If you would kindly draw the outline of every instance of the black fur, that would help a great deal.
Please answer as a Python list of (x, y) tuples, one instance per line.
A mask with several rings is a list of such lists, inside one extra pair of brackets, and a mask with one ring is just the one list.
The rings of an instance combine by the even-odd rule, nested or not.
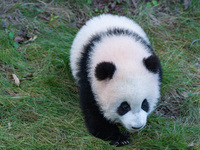
[(147, 100), (145, 99), (143, 102), (141, 107), (144, 111), (148, 112), (149, 110), (149, 104)]
[[(115, 29), (113, 30), (109, 30), (106, 32), (101, 33), (93, 36), (90, 40), (86, 46), (85, 44), (82, 54), (81, 58), (78, 64), (79, 68), (79, 70), (77, 76), (79, 77), (79, 81), (78, 82), (80, 86), (80, 93), (79, 97), (80, 101), (80, 105), (82, 110), (87, 128), (91, 134), (95, 136), (104, 140), (111, 141), (110, 145), (111, 144), (114, 144), (118, 146), (121, 146), (125, 144), (128, 144), (128, 138), (130, 138), (126, 135), (123, 135), (118, 128), (117, 125), (106, 119), (103, 115), (100, 108), (98, 106), (93, 93), (92, 92), (91, 85), (90, 81), (88, 77), (88, 65), (86, 64), (90, 64), (90, 60), (89, 57), (96, 43), (100, 42), (103, 37), (106, 36), (112, 36), (119, 35), (130, 36), (137, 41), (142, 43), (147, 50), (153, 54), (153, 51), (150, 45), (141, 37), (135, 33), (128, 30), (119, 29)], [(103, 80), (106, 77), (112, 78), (112, 73), (108, 73), (108, 75), (106, 75), (99, 73), (100, 70), (101, 73), (102, 68), (101, 67), (99, 71), (97, 68), (96, 75), (99, 80)], [(115, 73), (114, 72), (116, 68), (112, 67), (111, 68), (111, 72)], [(106, 68), (106, 70), (110, 68), (110, 67)]]
[(148, 70), (154, 73), (159, 73), (160, 81), (161, 83), (162, 79), (162, 71), (160, 61), (158, 57), (154, 54), (148, 57), (149, 58), (144, 58), (143, 61), (144, 64)]
[(97, 79), (101, 81), (102, 80), (104, 80), (108, 78), (108, 79), (112, 79), (114, 73), (116, 69), (115, 65), (111, 62), (102, 62), (98, 64), (95, 69), (95, 75)]
[(127, 112), (131, 110), (131, 108), (129, 104), (125, 101), (124, 102), (123, 101), (119, 107), (118, 106), (117, 113), (121, 116), (122, 116), (126, 114)]
[(154, 73), (158, 73), (159, 69), (160, 65), (161, 67), (160, 62), (157, 56), (156, 55), (152, 55), (147, 58), (144, 58), (143, 61), (144, 64), (148, 70)]

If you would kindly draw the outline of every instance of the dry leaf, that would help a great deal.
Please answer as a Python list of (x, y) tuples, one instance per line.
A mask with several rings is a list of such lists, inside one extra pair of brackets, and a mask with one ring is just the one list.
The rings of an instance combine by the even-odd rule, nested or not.
[(14, 39), (14, 41), (16, 41), (18, 43), (22, 43), (24, 39), (22, 37), (18, 36), (17, 35)]
[(37, 35), (36, 35), (32, 37), (28, 40), (23, 43), (26, 43), (31, 42), (36, 40), (37, 39)]
[(187, 146), (189, 147), (194, 147), (194, 142), (192, 142), (192, 143)]
[(14, 80), (16, 85), (19, 86), (20, 85), (20, 81), (18, 77), (14, 74), (12, 74)]
[(36, 40), (37, 36), (36, 34), (35, 36), (30, 39), (29, 40), (29, 41), (33, 41)]
[(8, 125), (8, 129), (9, 129), (13, 128), (11, 127), (11, 123), (9, 121)]

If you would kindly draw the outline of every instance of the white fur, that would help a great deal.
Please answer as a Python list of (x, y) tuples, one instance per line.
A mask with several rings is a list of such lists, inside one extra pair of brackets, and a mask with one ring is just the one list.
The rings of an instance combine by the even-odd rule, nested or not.
[(125, 128), (131, 132), (135, 130), (131, 127), (133, 127), (141, 129), (146, 125), (147, 119), (147, 113), (143, 110), (138, 111), (140, 112), (134, 113), (131, 111), (130, 111), (121, 117), (122, 118), (118, 119), (122, 121), (120, 122)]
[[(133, 38), (129, 36), (119, 35), (114, 37), (106, 36), (102, 38), (101, 42), (96, 42), (90, 57), (90, 61), (88, 65), (89, 69), (88, 71), (89, 73), (88, 77), (89, 77), (93, 93), (97, 102), (100, 106), (101, 110), (106, 118), (112, 121), (121, 123), (121, 124), (130, 131), (134, 130), (131, 127), (143, 127), (146, 123), (147, 115), (152, 112), (155, 106), (160, 95), (160, 91), (159, 87), (160, 83), (158, 74), (154, 74), (147, 70), (143, 63), (143, 59), (148, 57), (152, 55), (146, 48), (143, 44), (137, 41)], [(124, 17), (115, 16), (111, 15), (102, 15), (92, 19), (85, 24), (78, 33), (72, 45), (70, 56), (70, 64), (73, 76), (77, 81), (79, 77), (75, 76), (79, 69), (77, 62), (80, 60), (84, 45), (86, 45), (92, 36), (103, 31), (108, 31), (106, 30), (118, 27), (119, 28), (127, 29), (138, 34), (148, 43), (150, 43), (145, 33), (140, 26), (131, 20)], [(114, 74), (113, 79), (109, 80), (109, 79), (102, 81), (98, 81), (95, 76), (95, 68), (97, 64), (105, 61), (114, 63), (116, 67), (116, 71)], [(123, 101), (127, 101), (130, 105), (132, 109), (126, 115), (120, 116), (116, 113), (117, 109)], [(144, 99), (147, 99), (150, 106), (148, 114), (140, 108)]]

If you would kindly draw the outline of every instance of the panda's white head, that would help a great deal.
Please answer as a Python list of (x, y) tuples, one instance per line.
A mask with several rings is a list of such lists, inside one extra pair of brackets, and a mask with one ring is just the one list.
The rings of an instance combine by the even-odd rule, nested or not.
[[(91, 61), (90, 72), (89, 77), (90, 75), (92, 89), (96, 100), (105, 118), (114, 122), (122, 124), (127, 130), (131, 132), (140, 129), (144, 127), (147, 121), (147, 116), (153, 111), (158, 99), (160, 95), (160, 90), (159, 69), (160, 65), (158, 57), (154, 54), (150, 53), (143, 49), (145, 49), (141, 43), (132, 42), (125, 38), (126, 37), (120, 38), (118, 37), (119, 42), (115, 39), (107, 39), (95, 45), (95, 53), (91, 54)], [(124, 44), (121, 49), (119, 44), (108, 44), (115, 42)], [(104, 49), (109, 49), (109, 51), (104, 51)], [(105, 48), (104, 45), (108, 45)], [(126, 49), (126, 52), (123, 50)]]
[[(146, 125), (147, 119), (148, 114), (152, 112), (156, 104), (159, 97), (159, 91), (158, 74), (152, 73), (146, 68), (143, 71), (143, 73), (140, 71), (134, 73), (129, 70), (129, 73), (133, 75), (127, 76), (126, 70), (120, 73), (120, 65), (118, 69), (112, 62), (100, 62), (96, 67), (95, 71), (95, 75), (99, 83), (96, 83), (99, 90), (101, 90), (100, 95), (96, 94), (96, 97), (105, 117), (110, 120), (116, 122), (121, 123), (127, 130), (132, 131), (142, 129)], [(155, 59), (157, 59), (156, 56), (149, 56), (147, 59), (143, 58), (143, 64), (144, 68), (146, 67), (144, 63), (150, 60), (150, 59), (157, 63)]]

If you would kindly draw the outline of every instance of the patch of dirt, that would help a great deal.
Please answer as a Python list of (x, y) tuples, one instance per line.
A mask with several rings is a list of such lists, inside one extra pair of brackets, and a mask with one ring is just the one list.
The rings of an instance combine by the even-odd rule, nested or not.
[(162, 96), (160, 101), (155, 112), (156, 112), (157, 115), (168, 117), (174, 119), (180, 116), (184, 113), (185, 115), (190, 109), (190, 104), (189, 99), (192, 98), (192, 97), (189, 92), (183, 92), (183, 93), (179, 91), (174, 89), (175, 90), (171, 90), (171, 92), (169, 92)]
[(95, 12), (95, 9), (97, 13), (113, 13), (117, 14), (124, 15), (126, 7), (130, 8), (134, 7), (132, 2), (131, 1), (119, 0), (118, 1), (114, 0), (94, 0), (93, 3), (93, 8)]

